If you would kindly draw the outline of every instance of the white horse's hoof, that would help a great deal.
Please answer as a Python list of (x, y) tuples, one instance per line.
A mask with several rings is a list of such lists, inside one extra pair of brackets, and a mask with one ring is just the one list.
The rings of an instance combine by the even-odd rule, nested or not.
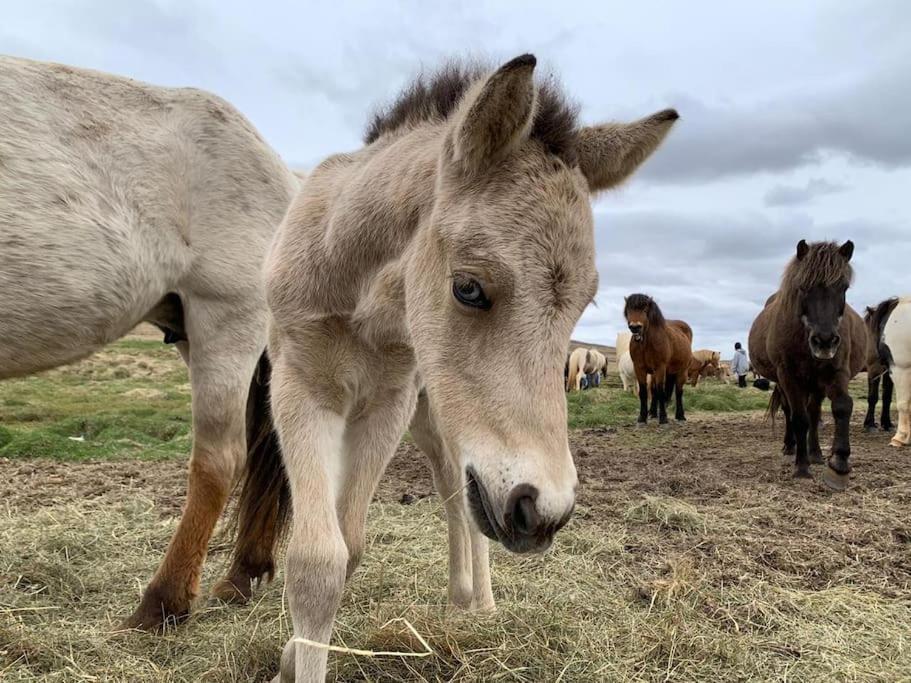
[(890, 446), (898, 448), (902, 448), (906, 445), (905, 443), (898, 439), (893, 437), (890, 441)]

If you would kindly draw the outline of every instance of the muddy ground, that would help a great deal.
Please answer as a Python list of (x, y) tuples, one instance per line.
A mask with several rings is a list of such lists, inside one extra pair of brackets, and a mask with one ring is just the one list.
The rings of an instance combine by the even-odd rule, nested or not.
[[(791, 479), (792, 460), (780, 456), (780, 434), (758, 414), (704, 414), (693, 416), (687, 424), (659, 428), (653, 424), (644, 429), (625, 427), (582, 430), (571, 433), (571, 445), (579, 473), (578, 515), (589, 523), (608, 526), (629, 523), (629, 504), (645, 496), (670, 498), (694, 505), (702, 513), (752, 526), (751, 533), (717, 541), (736, 545), (756, 562), (804, 576), (815, 586), (824, 586), (846, 573), (888, 596), (911, 588), (911, 451), (890, 448), (886, 433), (865, 434), (857, 426), (852, 434), (854, 472), (847, 493), (832, 493), (820, 482), (821, 465), (814, 465), (814, 481)], [(66, 463), (43, 460), (0, 460), (0, 498), (5, 506), (22, 511), (79, 499), (121, 499), (139, 491), (156, 502), (163, 516), (177, 515), (184, 499), (185, 461), (129, 461)], [(401, 445), (376, 494), (379, 501), (397, 503), (433, 495), (432, 477), (419, 450), (407, 443)], [(705, 546), (695, 553), (710, 561), (714, 549)], [(831, 423), (821, 429), (824, 445), (831, 437)]]

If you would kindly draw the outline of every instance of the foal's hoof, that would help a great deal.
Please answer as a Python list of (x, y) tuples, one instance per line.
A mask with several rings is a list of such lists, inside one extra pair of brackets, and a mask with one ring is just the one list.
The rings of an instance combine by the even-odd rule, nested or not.
[(781, 452), (783, 456), (791, 456), (795, 455), (796, 451), (794, 446), (784, 446)]
[(795, 467), (793, 474), (793, 478), (798, 479), (811, 479), (812, 475), (808, 469), (803, 469)]
[(891, 423), (884, 423), (880, 426), (880, 430), (886, 432), (893, 432), (895, 428), (894, 429), (894, 425), (890, 422)]
[(821, 452), (814, 452), (809, 454), (809, 459), (812, 464), (820, 464), (824, 463), (824, 459)]
[(864, 432), (868, 433), (872, 433), (878, 431), (879, 427), (875, 424), (867, 424), (869, 425), (864, 425), (863, 430)]
[(830, 489), (834, 491), (843, 491), (847, 489), (849, 482), (849, 473), (838, 473), (830, 467), (826, 467), (822, 478), (825, 485)]
[(641, 429), (645, 428), (647, 423), (644, 421), (637, 421), (636, 426), (637, 429)]
[(223, 578), (213, 587), (210, 597), (214, 600), (232, 604), (246, 604), (252, 596), (252, 583), (249, 577), (245, 576), (229, 577)]
[(687, 421), (685, 417), (679, 417), (675, 418), (678, 423), (686, 422)]

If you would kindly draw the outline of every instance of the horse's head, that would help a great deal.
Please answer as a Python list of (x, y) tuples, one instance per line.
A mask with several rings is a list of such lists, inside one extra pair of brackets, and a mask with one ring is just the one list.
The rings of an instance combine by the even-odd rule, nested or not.
[(849, 241), (840, 246), (830, 242), (808, 244), (804, 239), (798, 243), (795, 259), (786, 271), (783, 286), (794, 290), (798, 312), (805, 329), (810, 350), (814, 358), (821, 360), (829, 360), (835, 357), (841, 342), (839, 330), (846, 305), (846, 293), (853, 277), (850, 262), (854, 249), (853, 242)]
[(657, 304), (651, 297), (644, 294), (636, 293), (625, 298), (624, 315), (633, 339), (641, 342), (645, 337), (650, 327), (658, 326), (664, 323), (663, 316)]
[(620, 183), (657, 148), (678, 115), (669, 110), (636, 122), (577, 128), (574, 112), (550, 84), (536, 85), (533, 76), (535, 58), (526, 54), (474, 80), (461, 96), (454, 112), (442, 121), (443, 140), (433, 148), (438, 155), (432, 210), (424, 219), (406, 266), (405, 289), (408, 331), (430, 403), (447, 448), (466, 478), (468, 499), (477, 528), (513, 551), (539, 551), (548, 547), (556, 530), (566, 522), (574, 505), (577, 477), (568, 444), (566, 404), (562, 374), (573, 328), (598, 289), (590, 195)]

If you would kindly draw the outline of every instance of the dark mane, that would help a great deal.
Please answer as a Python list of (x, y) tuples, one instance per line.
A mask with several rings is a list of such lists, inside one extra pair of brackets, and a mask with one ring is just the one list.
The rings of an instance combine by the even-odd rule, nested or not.
[(850, 285), (853, 279), (853, 270), (850, 264), (840, 252), (840, 246), (835, 242), (816, 242), (809, 244), (807, 253), (800, 259), (792, 258), (783, 274), (780, 292), (790, 300), (814, 286), (834, 286), (839, 284)]
[(628, 311), (645, 311), (650, 326), (659, 327), (665, 325), (665, 319), (658, 305), (650, 296), (640, 293), (635, 293), (627, 296), (624, 311), (624, 317), (627, 318)]
[(865, 324), (872, 335), (875, 343), (875, 347), (880, 360), (886, 368), (890, 365), (889, 350), (882, 344), (882, 335), (884, 327), (890, 315), (899, 302), (899, 298), (894, 297), (885, 300), (881, 302), (874, 307), (867, 307), (864, 318)]
[[(492, 71), (492, 67), (478, 62), (470, 63), (451, 61), (429, 76), (422, 74), (403, 90), (393, 103), (378, 110), (368, 125), (364, 140), (367, 145), (388, 133), (426, 121), (444, 121), (455, 111), (461, 99), (471, 85)], [(575, 142), (578, 130), (577, 118), (578, 106), (567, 100), (553, 76), (537, 82), (537, 108), (531, 131), (530, 137), (542, 143), (548, 151), (572, 166), (576, 164)]]

